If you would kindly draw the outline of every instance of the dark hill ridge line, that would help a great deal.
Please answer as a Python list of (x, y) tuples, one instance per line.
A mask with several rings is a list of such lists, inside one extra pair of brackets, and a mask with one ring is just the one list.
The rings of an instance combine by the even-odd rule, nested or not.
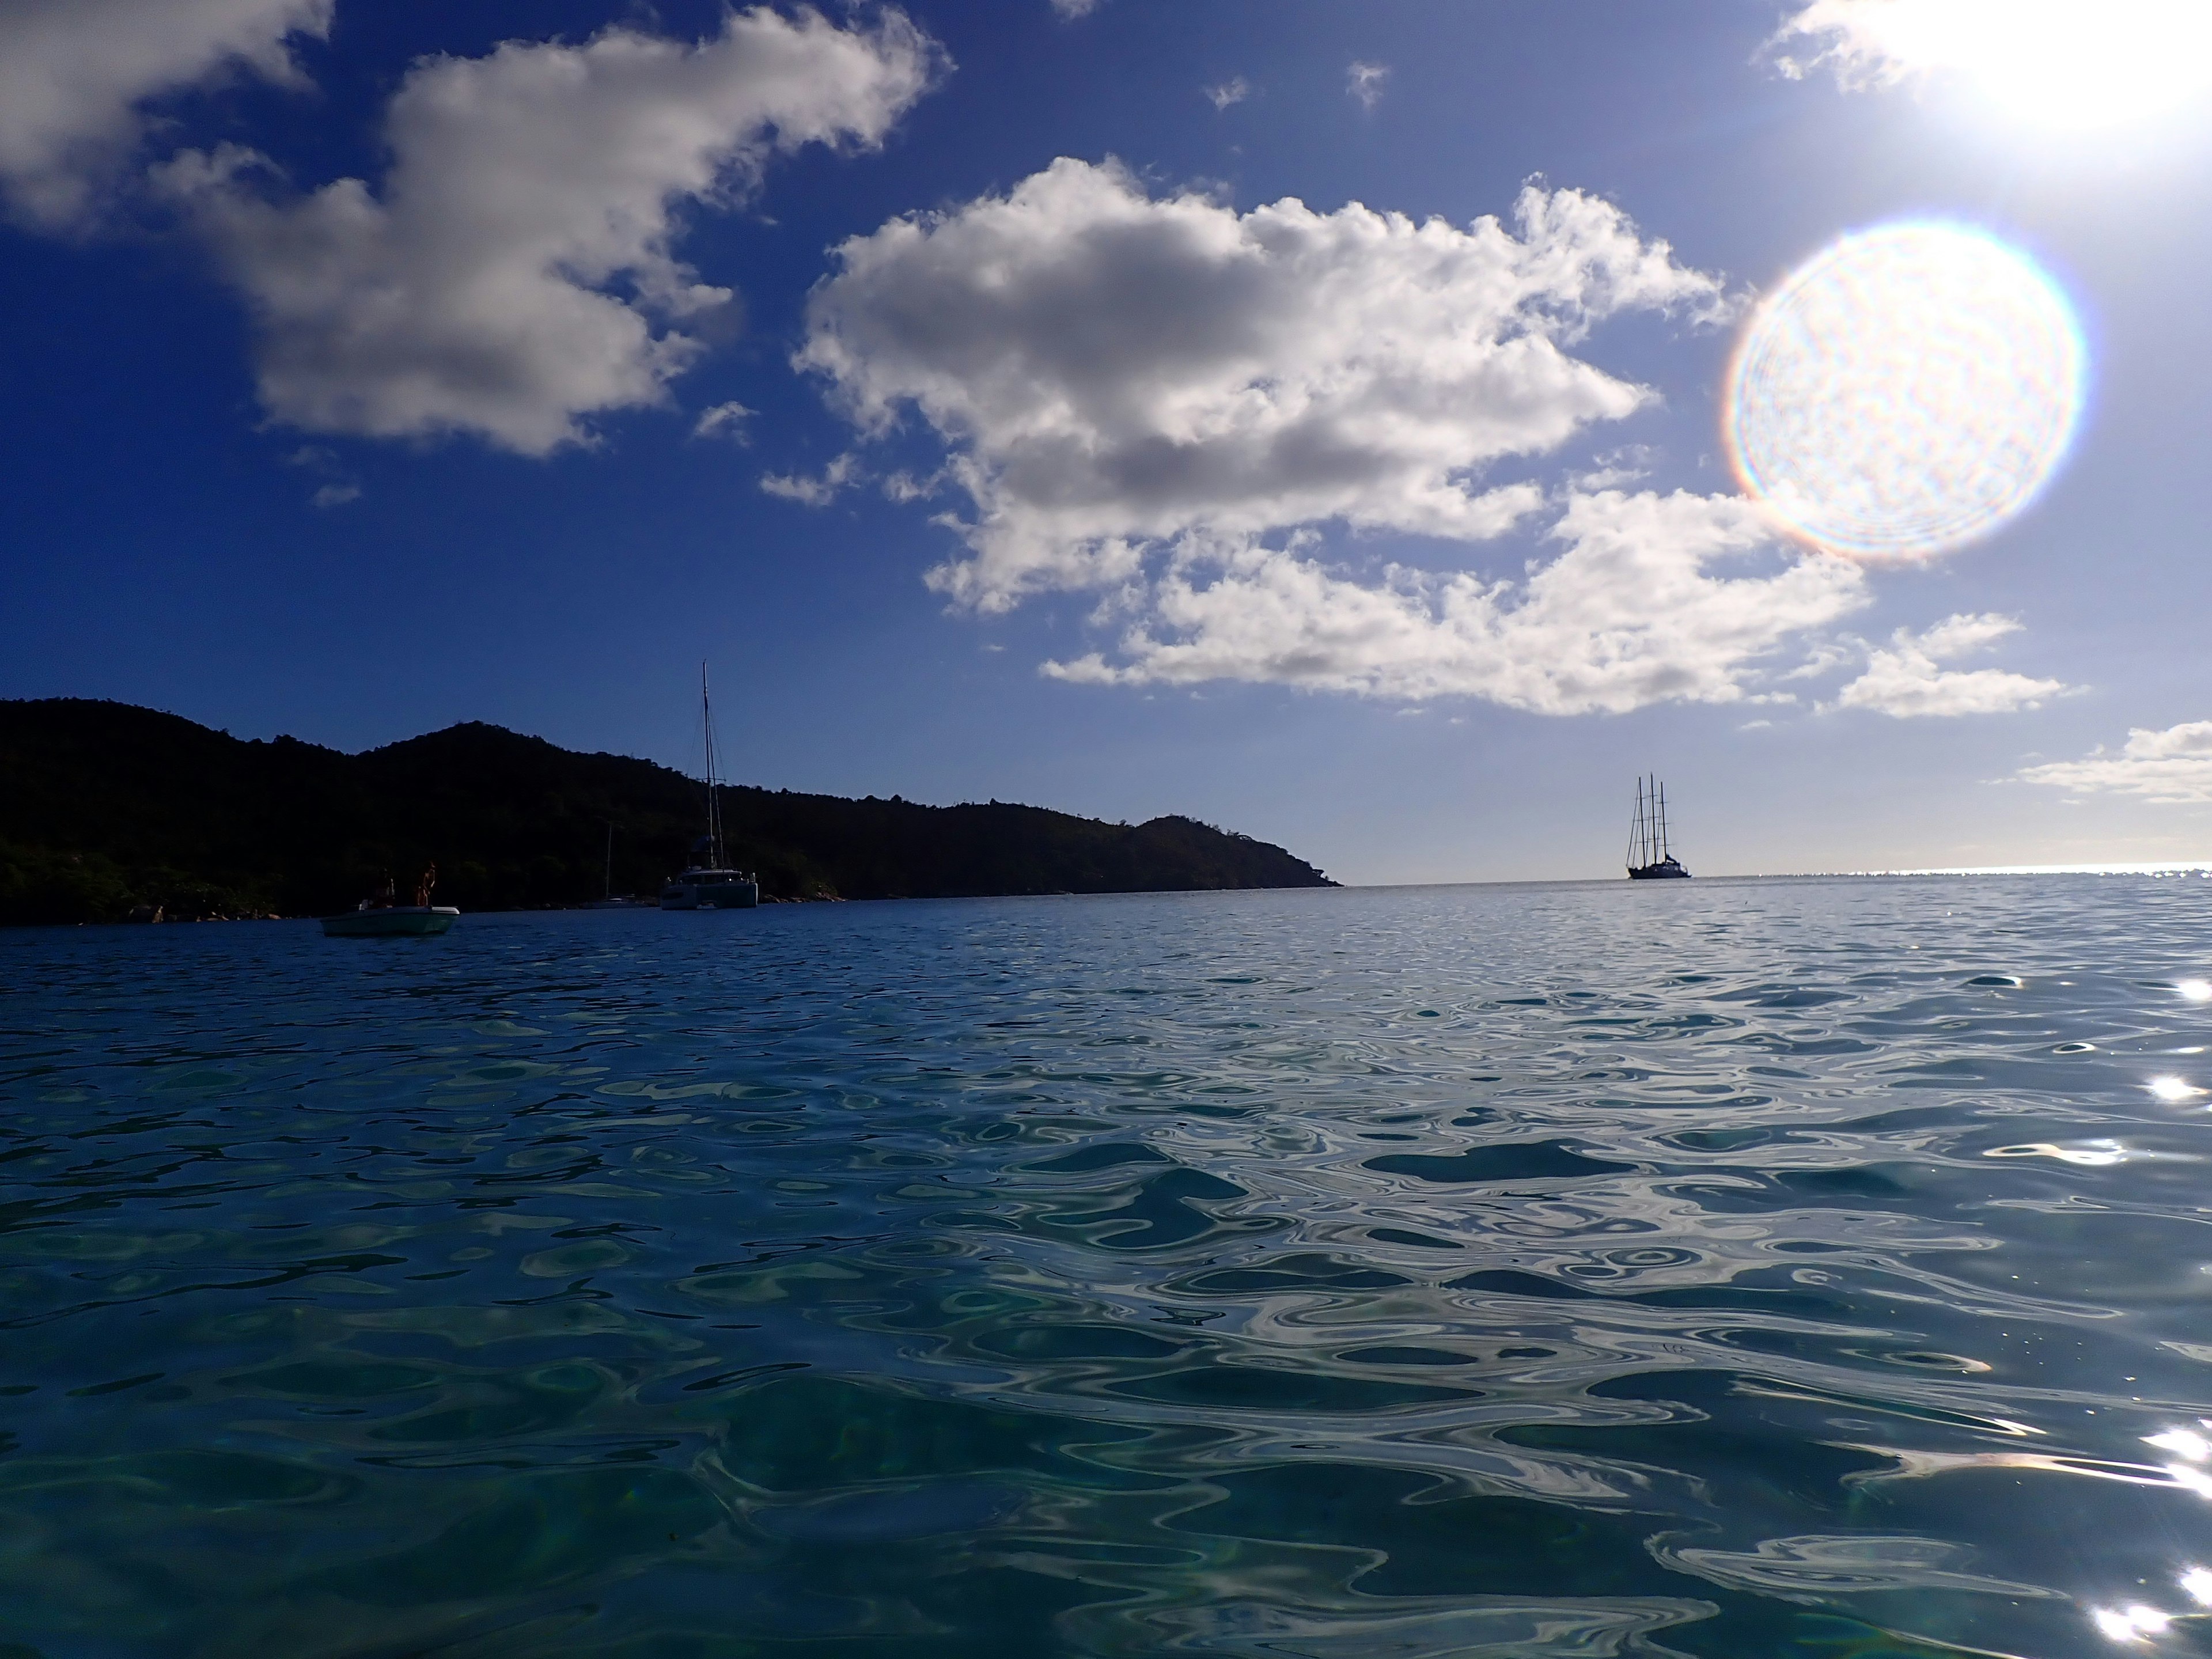
[[(171, 916), (321, 914), (349, 905), (391, 873), (404, 885), (428, 862), (440, 867), (439, 900), (471, 910), (575, 904), (600, 896), (607, 823), (615, 823), (614, 890), (654, 895), (701, 830), (702, 790), (696, 780), (641, 758), (567, 751), (544, 740), (473, 721), (352, 756), (291, 738), (240, 740), (175, 715), (108, 701), (0, 701), (0, 924), (114, 920), (161, 904)], [(727, 786), (721, 795), (729, 854), (775, 897), (927, 897), (1333, 885), (1321, 872), (1279, 848), (1174, 815), (1131, 827), (1000, 801), (944, 807)]]

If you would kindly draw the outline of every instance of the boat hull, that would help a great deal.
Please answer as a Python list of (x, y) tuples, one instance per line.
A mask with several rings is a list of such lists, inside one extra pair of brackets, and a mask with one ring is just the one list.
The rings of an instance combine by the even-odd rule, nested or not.
[(1628, 870), (1629, 878), (1636, 880), (1668, 879), (1688, 879), (1692, 874), (1678, 862), (1670, 858), (1664, 861), (1639, 867), (1631, 866)]
[(664, 890), (659, 903), (663, 909), (683, 910), (757, 908), (759, 901), (758, 884), (749, 879), (711, 882), (671, 882)]
[(320, 919), (325, 936), (345, 938), (389, 938), (434, 936), (447, 933), (459, 913), (456, 908), (404, 906), (356, 910)]

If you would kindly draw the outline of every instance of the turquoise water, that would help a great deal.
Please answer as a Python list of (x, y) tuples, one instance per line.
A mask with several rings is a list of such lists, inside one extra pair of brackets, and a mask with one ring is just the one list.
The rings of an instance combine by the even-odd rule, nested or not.
[(2212, 1236), (2212, 880), (2040, 878), (1449, 888), (466, 917), (440, 941), (325, 941), (307, 923), (9, 933), (0, 951), (0, 1656), (1825, 1656), (2205, 1652), (2185, 1573), (2211, 1560)]

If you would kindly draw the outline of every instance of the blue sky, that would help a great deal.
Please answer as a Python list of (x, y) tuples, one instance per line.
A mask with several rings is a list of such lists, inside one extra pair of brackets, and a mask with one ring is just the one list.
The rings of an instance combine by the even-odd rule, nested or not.
[[(2212, 856), (2212, 696), (2203, 664), (2206, 386), (2212, 137), (2181, 6), (1992, 9), (1977, 0), (1333, 4), (1018, 0), (810, 13), (566, 3), (517, 8), (306, 0), (0, 0), (0, 187), (7, 196), (0, 696), (113, 696), (232, 730), (362, 748), (468, 719), (687, 765), (697, 663), (712, 665), (736, 776), (770, 786), (933, 800), (1021, 799), (1119, 820), (1182, 811), (1279, 842), (1355, 882), (1614, 874), (1635, 774), (1665, 775), (1685, 860), (1710, 873)], [(2086, 372), (2074, 441), (2024, 507), (1959, 547), (1873, 565), (1841, 556), (1737, 484), (1721, 428), (1732, 352), (1790, 275), (1842, 238), (1898, 223), (1971, 231), (2045, 280), (2077, 316)]]

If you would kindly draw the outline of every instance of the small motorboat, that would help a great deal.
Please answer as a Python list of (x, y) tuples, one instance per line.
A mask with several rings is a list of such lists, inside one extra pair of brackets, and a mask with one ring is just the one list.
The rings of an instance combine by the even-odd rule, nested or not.
[(448, 931), (459, 913), (457, 908), (421, 905), (366, 906), (320, 919), (325, 936), (351, 938), (422, 937), (442, 934)]
[(430, 900), (436, 884), (436, 867), (434, 863), (422, 874), (413, 904), (398, 904), (394, 884), (387, 874), (380, 894), (362, 902), (355, 909), (319, 919), (325, 937), (364, 938), (422, 937), (446, 933), (459, 913), (456, 907), (431, 905)]

